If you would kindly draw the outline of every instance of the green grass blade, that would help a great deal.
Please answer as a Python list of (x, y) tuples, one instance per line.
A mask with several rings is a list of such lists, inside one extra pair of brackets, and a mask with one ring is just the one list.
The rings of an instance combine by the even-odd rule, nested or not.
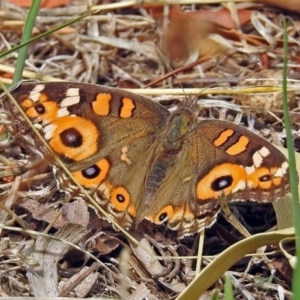
[(293, 294), (293, 299), (300, 299), (300, 266), (299, 262), (300, 256), (300, 208), (299, 204), (298, 181), (298, 177), (296, 167), (296, 161), (295, 156), (292, 136), (291, 129), (291, 124), (289, 116), (289, 111), (287, 97), (287, 76), (288, 54), (288, 42), (287, 23), (285, 18), (283, 18), (284, 36), (284, 45), (283, 68), (283, 99), (284, 121), (286, 129), (286, 136), (288, 152), (289, 162), (289, 170), (290, 180), (293, 208), (293, 218), (295, 230), (296, 240), (296, 250), (297, 262), (295, 270), (294, 270), (292, 286)]
[(229, 247), (219, 255), (207, 266), (203, 269), (200, 273), (189, 285), (176, 299), (179, 300), (197, 300), (202, 294), (206, 292), (208, 288), (216, 282), (232, 265), (238, 261), (247, 254), (254, 252), (259, 248), (266, 245), (271, 245), (278, 244), (281, 240), (285, 238), (294, 236), (294, 228), (289, 228), (287, 229), (270, 232), (263, 233), (254, 235), (244, 239)]
[(22, 79), (22, 76), (27, 55), (28, 47), (28, 43), (26, 43), (30, 40), (35, 21), (40, 7), (41, 0), (34, 0), (30, 8), (28, 16), (26, 22), (21, 42), (24, 46), (22, 46), (19, 50), (17, 62), (13, 79), (12, 85), (14, 85)]
[(233, 290), (230, 278), (228, 275), (226, 275), (225, 280), (225, 290), (224, 299), (227, 300), (234, 300)]

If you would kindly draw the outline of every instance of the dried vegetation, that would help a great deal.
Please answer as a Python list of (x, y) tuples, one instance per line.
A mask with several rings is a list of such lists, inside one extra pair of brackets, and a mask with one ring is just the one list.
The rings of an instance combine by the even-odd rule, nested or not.
[[(281, 19), (282, 9), (257, 3), (213, 5), (199, 4), (165, 6), (147, 3), (143, 4), (113, 3), (107, 0), (105, 5), (86, 6), (88, 1), (75, 0), (66, 7), (41, 9), (36, 21), (35, 35), (70, 20), (92, 8), (100, 11), (70, 26), (53, 33), (30, 44), (23, 78), (33, 78), (41, 80), (63, 80), (102, 84), (115, 87), (137, 89), (136, 93), (147, 94), (171, 107), (176, 101), (172, 100), (200, 93), (199, 98), (232, 102), (243, 106), (243, 123), (278, 144), (283, 143), (281, 93), (275, 90), (280, 88), (283, 56)], [(195, 259), (172, 260), (172, 256), (195, 256), (198, 248), (196, 235), (179, 241), (175, 234), (160, 228), (147, 227), (147, 232), (134, 235), (149, 252), (135, 246), (122, 234), (113, 230), (109, 223), (98, 218), (93, 209), (87, 207), (82, 199), (65, 204), (65, 194), (58, 191), (50, 167), (46, 165), (43, 170), (29, 169), (22, 177), (14, 175), (24, 171), (22, 166), (32, 163), (33, 153), (25, 153), (17, 144), (2, 150), (0, 158), (4, 176), (0, 185), (2, 205), (11, 209), (19, 216), (16, 218), (9, 210), (0, 212), (0, 224), (26, 228), (28, 233), (9, 228), (2, 229), (0, 243), (1, 275), (0, 296), (87, 297), (97, 296), (130, 299), (170, 299), (185, 289), (195, 276)], [(274, 299), (278, 299), (278, 286), (282, 287), (287, 299), (290, 295), (291, 271), (285, 259), (277, 254), (269, 257), (273, 262), (267, 265), (263, 259), (250, 260), (245, 258), (232, 267), (230, 273), (236, 280), (235, 299)], [(4, 52), (19, 43), (28, 10), (4, 1), (0, 5), (0, 52)], [(223, 250), (242, 237), (220, 216), (218, 223), (206, 232), (202, 267)], [(239, 205), (235, 210), (251, 233), (263, 232), (277, 223), (271, 206)], [(289, 85), (291, 89), (299, 89), (299, 19), (299, 14), (285, 11), (295, 21), (289, 28)], [(10, 82), (18, 53), (14, 52), (0, 59), (0, 76), (3, 81)], [(225, 106), (221, 111), (211, 107), (202, 109), (201, 116), (232, 119), (237, 114)], [(297, 91), (291, 91), (289, 95), (292, 121), (297, 135), (299, 120)], [(238, 89), (254, 85), (257, 92), (240, 94)], [(221, 277), (213, 287), (223, 294), (223, 280)], [(278, 270), (272, 284), (267, 284), (272, 269)], [(41, 232), (52, 234), (56, 239), (46, 238)], [(167, 257), (159, 260), (149, 254)], [(61, 240), (78, 245), (74, 247)], [(274, 88), (272, 93), (264, 87)], [(177, 76), (165, 76), (175, 72)]]

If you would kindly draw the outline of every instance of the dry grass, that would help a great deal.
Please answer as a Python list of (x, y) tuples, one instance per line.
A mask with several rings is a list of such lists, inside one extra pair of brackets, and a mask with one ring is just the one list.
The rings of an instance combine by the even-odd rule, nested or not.
[[(24, 152), (20, 145), (11, 144), (6, 147), (3, 143), (0, 159), (4, 176), (0, 183), (2, 205), (12, 209), (21, 218), (20, 222), (10, 215), (10, 211), (0, 213), (1, 223), (25, 228), (39, 232), (47, 232), (77, 245), (96, 256), (92, 258), (89, 254), (56, 240), (48, 239), (33, 232), (14, 232), (12, 228), (2, 229), (1, 250), (1, 273), (0, 296), (58, 296), (85, 297), (97, 296), (130, 299), (170, 299), (184, 289), (195, 276), (195, 259), (170, 260), (176, 256), (190, 256), (197, 254), (197, 240), (195, 236), (178, 240), (175, 234), (146, 224), (148, 234), (140, 233), (136, 238), (143, 238), (143, 245), (149, 252), (169, 258), (161, 261), (155, 258), (145, 257), (145, 253), (131, 244), (123, 234), (114, 231), (108, 223), (99, 219), (92, 209), (88, 209), (83, 201), (78, 200), (68, 204), (66, 195), (57, 189), (50, 166), (46, 165), (41, 169), (29, 168), (24, 177), (14, 176), (25, 172), (21, 167), (32, 163), (33, 153)], [(163, 7), (147, 5), (132, 5), (122, 8), (121, 4), (113, 9), (100, 7), (100, 12), (35, 42), (30, 45), (23, 78), (37, 78), (41, 80), (61, 80), (94, 83), (123, 88), (135, 88), (137, 93), (143, 93), (145, 87), (170, 71), (166, 57), (158, 51), (163, 27), (168, 18), (162, 19)], [(282, 127), (281, 94), (277, 92), (257, 95), (249, 94), (239, 95), (234, 88), (252, 85), (280, 86), (281, 82), (282, 58), (282, 31), (280, 23), (280, 12), (273, 8), (254, 5), (248, 9), (254, 12), (252, 20), (235, 29), (223, 28), (220, 33), (230, 46), (219, 54), (209, 55), (176, 75), (160, 81), (154, 85), (153, 99), (161, 101), (169, 107), (173, 103), (174, 95), (162, 94), (160, 89), (168, 89), (172, 94), (172, 89), (179, 87), (178, 98), (184, 97), (181, 87), (189, 94), (212, 85), (219, 86), (215, 90), (209, 89), (210, 95), (205, 95), (205, 99), (229, 101), (244, 106), (243, 121), (262, 133), (279, 145), (283, 140)], [(263, 260), (253, 261), (247, 266), (249, 259), (244, 259), (232, 268), (232, 275), (241, 281), (241, 287), (236, 290), (235, 299), (246, 299), (242, 291), (248, 290), (255, 299), (278, 299), (277, 284), (283, 287), (288, 299), (291, 271), (283, 257), (276, 255), (272, 257), (280, 274), (265, 291), (265, 284), (271, 274)], [(27, 10), (4, 2), (0, 6), (0, 53), (19, 43)], [(220, 216), (216, 225), (206, 232), (203, 266), (214, 256), (242, 237)], [(71, 6), (54, 9), (42, 9), (36, 21), (35, 34), (43, 32), (56, 25), (72, 19), (87, 10), (86, 1), (74, 0)], [(251, 233), (263, 232), (277, 223), (271, 206), (238, 205), (236, 209)], [(290, 68), (290, 88), (299, 88), (299, 38), (295, 29), (292, 25), (288, 30), (291, 37), (289, 56)], [(0, 79), (9, 83), (16, 61), (16, 52), (0, 59)], [(292, 120), (297, 131), (300, 114), (297, 112), (299, 100), (298, 92), (290, 92), (290, 104)], [(193, 11), (200, 8), (207, 11), (215, 10), (220, 7), (216, 5), (185, 5), (180, 8), (184, 11)], [(219, 118), (224, 111), (205, 107), (201, 115)], [(233, 119), (236, 113), (226, 109), (225, 118)], [(223, 280), (221, 279), (213, 286), (223, 292)], [(78, 221), (81, 226), (67, 225), (68, 220)], [(267, 123), (278, 131), (277, 135), (271, 132)], [(11, 120), (7, 119), (1, 123), (8, 128)], [(256, 117), (249, 122), (249, 111)], [(299, 16), (295, 16), (295, 24), (299, 24)], [(62, 208), (64, 213), (57, 215), (57, 211)], [(225, 89), (227, 94), (218, 94)], [(159, 41), (157, 47), (153, 40)], [(259, 63), (252, 65), (259, 58)], [(204, 92), (199, 97), (204, 98)]]

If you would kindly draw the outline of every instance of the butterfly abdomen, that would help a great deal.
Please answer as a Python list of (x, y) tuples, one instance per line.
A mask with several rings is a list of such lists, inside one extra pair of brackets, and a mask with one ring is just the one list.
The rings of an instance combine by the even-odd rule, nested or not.
[(156, 157), (151, 167), (149, 175), (146, 180), (145, 199), (145, 203), (150, 203), (154, 196), (157, 190), (161, 187), (162, 183), (168, 175), (169, 171), (173, 168), (176, 160), (175, 158), (177, 155), (177, 151), (172, 151), (172, 152), (164, 150)]
[(162, 136), (162, 146), (158, 150), (154, 160), (150, 169), (149, 175), (146, 180), (145, 199), (145, 203), (151, 203), (156, 192), (161, 187), (164, 180), (169, 176), (170, 172), (173, 168), (177, 159), (176, 159), (180, 152), (183, 147), (185, 141), (184, 136), (188, 133), (193, 120), (193, 115), (188, 111), (184, 111), (180, 112), (176, 111), (175, 112), (170, 119), (169, 125), (163, 133)]

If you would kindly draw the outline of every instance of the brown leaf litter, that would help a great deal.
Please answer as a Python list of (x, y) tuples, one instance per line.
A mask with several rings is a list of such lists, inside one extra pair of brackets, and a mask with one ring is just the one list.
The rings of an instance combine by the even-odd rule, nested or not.
[[(176, 76), (158, 81), (153, 88), (160, 96), (151, 97), (170, 108), (193, 91), (209, 87), (210, 95), (197, 94), (201, 98), (234, 102), (243, 107), (244, 114), (242, 122), (258, 133), (272, 139), (275, 133), (279, 143), (283, 140), (281, 93), (268, 88), (281, 87), (283, 32), (281, 26), (281, 10), (276, 8), (257, 3), (228, 6), (202, 4), (165, 6), (148, 4), (115, 7), (120, 3), (93, 1), (94, 6), (87, 6), (86, 1), (73, 0), (70, 5), (54, 9), (41, 9), (35, 24), (34, 34), (44, 32), (50, 28), (73, 19), (90, 9), (100, 9), (100, 11), (64, 29), (49, 35), (30, 44), (23, 79), (34, 78), (41, 80), (62, 80), (95, 83), (124, 88), (136, 88), (138, 94), (147, 85), (170, 72), (170, 66), (184, 68)], [(141, 242), (138, 247), (122, 234), (114, 231), (109, 223), (100, 219), (92, 208), (87, 206), (83, 200), (69, 201), (64, 193), (58, 191), (49, 165), (42, 171), (27, 170), (25, 177), (20, 176), (32, 159), (34, 153), (26, 153), (20, 145), (12, 144), (6, 146), (1, 142), (0, 163), (5, 175), (0, 184), (2, 202), (22, 219), (25, 229), (35, 230), (36, 234), (21, 233), (3, 229), (0, 247), (3, 252), (1, 268), (2, 278), (0, 289), (1, 296), (80, 297), (93, 297), (97, 296), (130, 299), (168, 299), (174, 297), (188, 286), (195, 276), (195, 260), (189, 257), (196, 254), (198, 245), (196, 236), (178, 240), (175, 234), (147, 223), (143, 224), (145, 231), (131, 233)], [(245, 258), (228, 271), (254, 299), (279, 299), (274, 287), (278, 282), (282, 287), (288, 300), (290, 293), (290, 271), (283, 256), (274, 260), (274, 267), (279, 270), (278, 278), (274, 278), (275, 285), (265, 291), (266, 281), (271, 274), (264, 260), (252, 261), (246, 270), (249, 259)], [(0, 6), (0, 49), (1, 53), (20, 42), (25, 17), (29, 11), (5, 0)], [(297, 28), (289, 26), (289, 102), (295, 138), (297, 138), (299, 114), (299, 39)], [(206, 231), (202, 266), (208, 264), (211, 256), (216, 255), (242, 237), (220, 216), (216, 225)], [(277, 223), (271, 205), (239, 205), (233, 210), (251, 233), (263, 232)], [(0, 59), (0, 79), (10, 84), (16, 61), (16, 51)], [(225, 119), (233, 119), (237, 113), (232, 110), (212, 107), (201, 109), (201, 116), (218, 118), (223, 113)], [(0, 212), (1, 223), (19, 227), (14, 218), (7, 212)], [(220, 278), (208, 293), (216, 288), (222, 296), (224, 289), (224, 279)], [(160, 89), (167, 89), (171, 92), (175, 86), (181, 91), (176, 95), (161, 94)], [(235, 299), (245, 299), (240, 289), (235, 289)], [(299, 15), (287, 12), (295, 21), (299, 26)], [(245, 87), (250, 89), (243, 94), (237, 94), (237, 90)], [(9, 120), (1, 120), (1, 126), (8, 127)], [(52, 238), (37, 234), (48, 232)], [(180, 33), (182, 23), (186, 34)], [(173, 258), (177, 256), (187, 257), (180, 260)], [(264, 280), (260, 283), (256, 281), (257, 276)], [(225, 93), (216, 95), (221, 90)]]

